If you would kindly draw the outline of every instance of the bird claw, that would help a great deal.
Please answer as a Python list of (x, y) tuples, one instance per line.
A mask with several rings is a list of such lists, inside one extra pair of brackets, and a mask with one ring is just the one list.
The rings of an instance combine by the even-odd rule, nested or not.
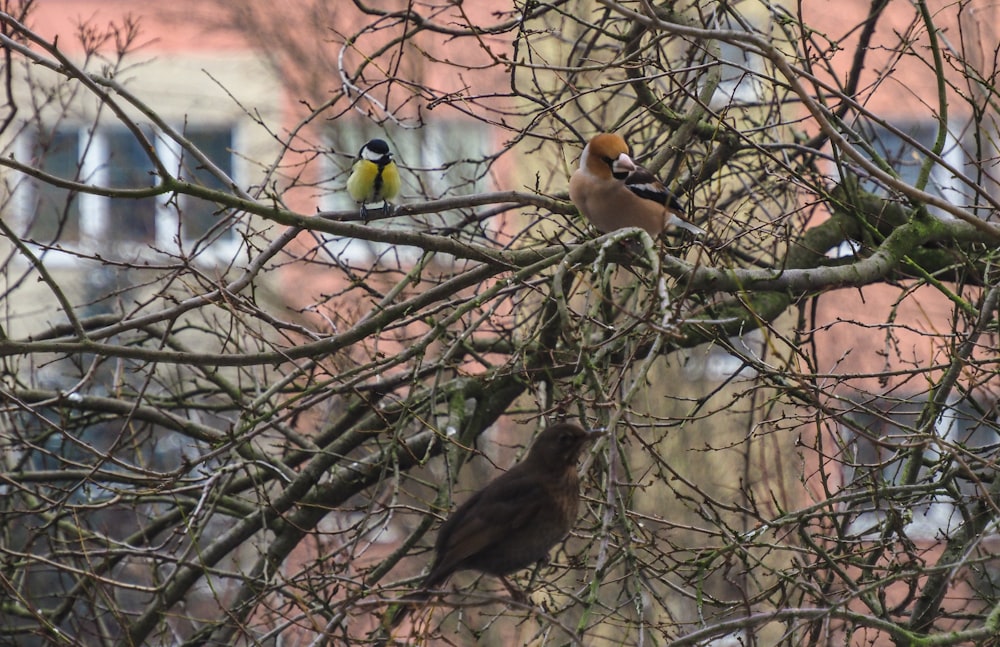
[[(381, 218), (386, 218), (390, 217), (395, 213), (396, 206), (386, 201), (385, 201), (379, 209)], [(367, 204), (361, 202), (360, 211), (360, 216), (363, 224), (367, 225), (369, 222), (369, 210)]]

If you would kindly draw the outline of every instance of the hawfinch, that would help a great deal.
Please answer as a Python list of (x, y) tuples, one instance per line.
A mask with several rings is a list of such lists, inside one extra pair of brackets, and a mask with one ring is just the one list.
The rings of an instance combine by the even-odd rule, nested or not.
[(579, 166), (570, 179), (569, 192), (571, 200), (581, 212), (600, 232), (605, 233), (628, 227), (641, 227), (654, 239), (669, 226), (676, 226), (700, 235), (705, 231), (680, 217), (681, 207), (675, 196), (650, 172), (630, 159), (628, 145), (618, 134), (604, 133), (596, 136), (586, 145), (581, 156)]

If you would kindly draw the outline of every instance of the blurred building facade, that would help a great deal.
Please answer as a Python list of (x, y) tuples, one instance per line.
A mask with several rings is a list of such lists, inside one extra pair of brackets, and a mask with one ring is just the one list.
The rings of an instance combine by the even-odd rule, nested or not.
[[(535, 168), (516, 169), (506, 160), (487, 169), (482, 160), (501, 147), (506, 134), (464, 114), (430, 112), (428, 97), (392, 105), (397, 97), (383, 88), (345, 89), (337, 58), (359, 56), (330, 40), (301, 48), (302, 56), (316, 55), (318, 73), (291, 48), (263, 48), (262, 25), (226, 24), (234, 14), (181, 0), (165, 7), (136, 0), (41, 0), (32, 22), (41, 35), (59, 35), (59, 44), (76, 62), (91, 58), (78, 37), (80, 24), (128, 23), (127, 15), (137, 24), (136, 52), (115, 65), (114, 77), (196, 145), (238, 186), (265, 197), (270, 183), (280, 184), (288, 206), (304, 213), (352, 208), (340, 190), (357, 149), (371, 136), (386, 136), (405, 170), (405, 196), (445, 197), (456, 186), (464, 193), (529, 185)], [(122, 203), (21, 179), (3, 214), (37, 244), (33, 250), (70, 284), (78, 282), (82, 302), (131, 289), (142, 280), (117, 275), (115, 265), (81, 271), (78, 252), (98, 250), (105, 259), (143, 259), (155, 265), (167, 259), (192, 256), (211, 273), (223, 275), (249, 242), (236, 231), (277, 226), (240, 217), (228, 221), (204, 205), (153, 197)], [(891, 339), (881, 336), (882, 314), (899, 299), (899, 287), (882, 285), (824, 293), (815, 310), (816, 369), (838, 381), (834, 395), (845, 400), (884, 392), (884, 403), (864, 402), (866, 408), (884, 413), (864, 423), (878, 435), (904, 434), (927, 390), (902, 377), (879, 382), (887, 371), (886, 346), (903, 347), (915, 365), (938, 364), (944, 350), (931, 341), (951, 316), (951, 300), (939, 291), (922, 287), (919, 297), (907, 299), (896, 315), (908, 330), (895, 330)], [(103, 106), (62, 94), (42, 69), (31, 70), (35, 95), (22, 97), (27, 106), (51, 90), (51, 104), (21, 130), (15, 150), (26, 158), (44, 157), (43, 169), (57, 175), (122, 188), (149, 188), (152, 169), (137, 139)], [(693, 456), (690, 448), (742, 442), (755, 434), (754, 410), (738, 408), (686, 426), (664, 440), (661, 454), (677, 457), (677, 472), (684, 477), (704, 476), (703, 491), (738, 501), (744, 479), (783, 491), (789, 506), (823, 498), (823, 490), (809, 487), (816, 474), (796, 456), (790, 427), (756, 437), (746, 469), (733, 470), (728, 462), (708, 468), (712, 454)], [(934, 141), (939, 125), (923, 107), (938, 92), (925, 64), (884, 60), (874, 48), (871, 68), (896, 65), (892, 88), (869, 93), (867, 105), (923, 144)], [(650, 401), (650, 418), (685, 420), (703, 395), (747, 369), (735, 355), (717, 347), (689, 352), (685, 365), (664, 367), (659, 379), (675, 387), (671, 401)], [(304, 266), (288, 265), (269, 289), (286, 296), (288, 309), (303, 312), (334, 286)], [(8, 305), (11, 336), (24, 336), (42, 320), (56, 321), (55, 300), (40, 284), (37, 298)], [(858, 25), (871, 3), (805, 3), (808, 24), (833, 34), (840, 24)], [(954, 509), (934, 505), (913, 512), (911, 532), (932, 547), (954, 521)], [(205, 177), (196, 161), (185, 159), (149, 124), (143, 131), (169, 167), (194, 180)], [(978, 443), (996, 443), (994, 433), (972, 424), (975, 413), (943, 420), (941, 435)], [(855, 464), (882, 465), (878, 447), (847, 429), (823, 428), (856, 455)], [(912, 149), (904, 139), (874, 123), (867, 126), (882, 150), (916, 173)], [(327, 240), (326, 250), (357, 263), (373, 262), (390, 249), (349, 240)], [(953, 27), (981, 31), (981, 43), (997, 42), (997, 8), (983, 4), (969, 23)], [(333, 21), (348, 34), (367, 17), (346, 10), (315, 18)], [(962, 200), (961, 190), (946, 176), (933, 179), (934, 192), (949, 199)], [(303, 124), (312, 109), (339, 92), (346, 92), (340, 106)], [(894, 19), (891, 5), (879, 34), (891, 34), (909, 24), (908, 11)], [(720, 88), (728, 97), (753, 95), (734, 73)], [(960, 168), (968, 148), (957, 138), (947, 148), (946, 157)], [(492, 72), (475, 79), (479, 88), (502, 87), (506, 77)], [(721, 599), (738, 596), (737, 586), (719, 580), (712, 593)], [(435, 78), (434, 87), (461, 89), (471, 80)], [(280, 143), (293, 130), (302, 150), (290, 154)], [(872, 510), (857, 516), (857, 527), (878, 521), (881, 510)], [(953, 114), (951, 132), (962, 134), (965, 115)], [(330, 532), (350, 526), (352, 520), (330, 519)], [(858, 479), (854, 472), (829, 475), (843, 484)], [(422, 221), (418, 226), (447, 227), (447, 219)], [(829, 70), (840, 74), (849, 61), (836, 59)], [(280, 158), (282, 166), (276, 173), (262, 161)], [(800, 472), (808, 477), (802, 492), (793, 486)], [(123, 107), (140, 124), (144, 118), (134, 106)], [(447, 37), (424, 45), (445, 51)], [(400, 533), (384, 536), (387, 553)], [(639, 501), (638, 507), (659, 505), (652, 497)], [(958, 591), (956, 606), (974, 596)], [(750, 335), (733, 343), (762, 344)], [(985, 407), (993, 407), (988, 390), (983, 395)], [(440, 69), (429, 65), (426, 74), (440, 75)]]

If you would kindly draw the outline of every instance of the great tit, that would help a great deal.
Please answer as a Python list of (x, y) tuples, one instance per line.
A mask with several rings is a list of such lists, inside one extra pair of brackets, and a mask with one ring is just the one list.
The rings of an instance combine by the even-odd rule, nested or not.
[(360, 150), (347, 183), (347, 190), (350, 196), (361, 205), (362, 218), (367, 215), (366, 204), (382, 202), (383, 213), (388, 213), (390, 209), (389, 203), (398, 196), (401, 186), (399, 171), (387, 144), (384, 140), (376, 138), (367, 142)]

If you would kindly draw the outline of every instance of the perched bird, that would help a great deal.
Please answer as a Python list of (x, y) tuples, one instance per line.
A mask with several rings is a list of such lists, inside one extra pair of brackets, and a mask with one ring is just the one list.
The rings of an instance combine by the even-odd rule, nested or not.
[(599, 231), (606, 233), (628, 227), (641, 227), (654, 239), (669, 226), (676, 226), (698, 234), (705, 234), (704, 230), (686, 221), (681, 215), (682, 209), (676, 197), (654, 175), (630, 159), (628, 146), (620, 135), (604, 132), (592, 138), (585, 147), (581, 156), (579, 166), (570, 179), (569, 192), (572, 202)]
[[(515, 598), (523, 600), (524, 594), (507, 581), (505, 576), (546, 558), (550, 549), (567, 535), (577, 518), (579, 503), (579, 478), (576, 465), (583, 448), (603, 432), (589, 432), (572, 423), (558, 423), (548, 427), (539, 434), (526, 458), (476, 492), (450, 515), (439, 530), (435, 545), (435, 558), (418, 591), (407, 596), (404, 602), (411, 605), (429, 597), (429, 591), (443, 582), (457, 570), (475, 570), (499, 577)], [(396, 626), (407, 613), (408, 607), (397, 607), (385, 623), (390, 627)]]
[(559, 423), (548, 427), (539, 435), (525, 459), (478, 491), (454, 511), (440, 528), (435, 545), (435, 561), (421, 585), (426, 590), (438, 585), (456, 571), (470, 569), (501, 577), (546, 558), (552, 546), (564, 538), (576, 521), (579, 501), (579, 480), (576, 464), (583, 447), (601, 432), (588, 432), (572, 423)]
[(399, 171), (387, 144), (384, 140), (376, 138), (369, 141), (362, 147), (352, 168), (352, 172), (347, 181), (347, 191), (353, 199), (361, 204), (362, 218), (367, 215), (367, 204), (381, 201), (383, 212), (388, 212), (390, 202), (398, 196), (401, 186)]

